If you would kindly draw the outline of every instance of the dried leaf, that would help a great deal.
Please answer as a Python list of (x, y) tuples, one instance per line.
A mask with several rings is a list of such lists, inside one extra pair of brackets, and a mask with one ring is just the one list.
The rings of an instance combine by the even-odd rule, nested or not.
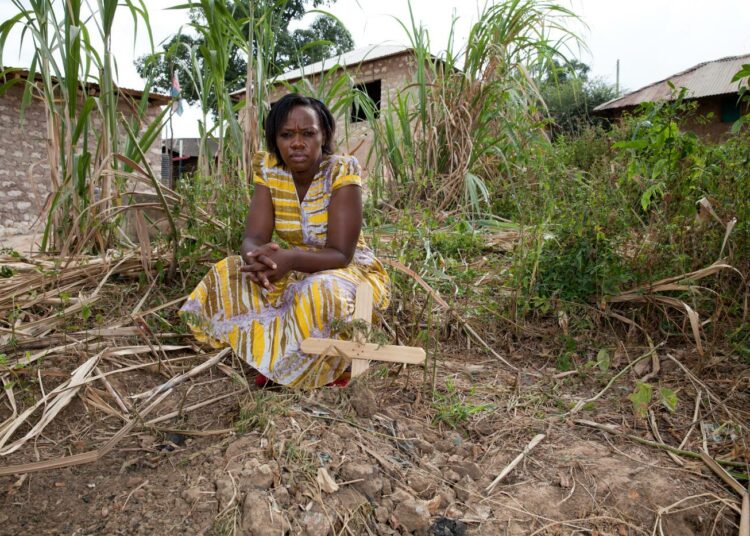
[(316, 480), (322, 491), (330, 494), (335, 492), (339, 490), (339, 486), (331, 476), (325, 468), (321, 467), (318, 470)]
[(29, 440), (39, 435), (63, 408), (67, 406), (83, 384), (85, 380), (91, 373), (101, 357), (101, 353), (90, 358), (73, 372), (69, 381), (63, 383), (20, 415), (10, 424), (0, 440), (0, 448), (4, 446), (18, 428), (25, 423), (30, 416), (41, 406), (45, 406), (44, 412), (35, 426), (23, 437), (12, 444), (0, 450), (0, 455), (7, 455), (17, 450)]
[(723, 239), (722, 246), (720, 251), (719, 258), (723, 257), (724, 253), (729, 237), (737, 223), (737, 218), (733, 218), (729, 223), (726, 228), (725, 235)]
[(147, 224), (145, 218), (141, 209), (136, 209), (134, 213), (135, 228), (140, 247), (142, 267), (150, 279), (152, 277), (151, 270), (151, 259), (152, 251)]

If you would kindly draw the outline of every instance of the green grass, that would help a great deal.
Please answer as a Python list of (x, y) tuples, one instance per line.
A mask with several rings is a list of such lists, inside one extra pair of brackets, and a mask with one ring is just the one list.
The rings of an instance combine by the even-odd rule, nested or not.
[(450, 379), (446, 381), (444, 391), (436, 391), (432, 405), (435, 412), (433, 419), (433, 424), (443, 423), (454, 429), (460, 428), (473, 416), (483, 412), (495, 409), (494, 404), (474, 403), (470, 399), (475, 393), (473, 388), (465, 394), (458, 389), (453, 381)]

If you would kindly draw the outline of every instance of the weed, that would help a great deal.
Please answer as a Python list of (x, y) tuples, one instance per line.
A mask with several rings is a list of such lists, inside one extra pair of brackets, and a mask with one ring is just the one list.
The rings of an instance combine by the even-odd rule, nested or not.
[(226, 511), (221, 513), (221, 515), (216, 517), (212, 526), (208, 532), (208, 536), (233, 536), (239, 533), (239, 527), (240, 511), (239, 506), (236, 505)]
[(442, 422), (455, 429), (462, 425), (471, 417), (482, 412), (491, 410), (496, 407), (492, 404), (474, 404), (468, 401), (467, 398), (474, 395), (474, 388), (469, 390), (468, 397), (459, 392), (453, 381), (449, 379), (445, 385), (445, 392), (436, 391), (433, 403), (433, 408), (437, 411), (433, 419), (433, 423), (438, 423)]
[(318, 462), (313, 454), (302, 448), (292, 441), (285, 441), (280, 456), (279, 464), (289, 471), (292, 481), (294, 481), (297, 473), (300, 473), (306, 481), (314, 481), (317, 473)]
[(286, 408), (281, 399), (266, 391), (258, 390), (249, 394), (240, 404), (238, 417), (234, 424), (235, 431), (240, 434), (246, 433), (253, 430), (263, 433), (273, 424), (273, 417), (284, 413)]

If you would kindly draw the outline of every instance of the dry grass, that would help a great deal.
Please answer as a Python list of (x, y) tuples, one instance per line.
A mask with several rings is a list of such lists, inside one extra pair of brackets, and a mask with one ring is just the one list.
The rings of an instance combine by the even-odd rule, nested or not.
[[(348, 429), (350, 458), (376, 465), (393, 487), (411, 488), (411, 480), (418, 474), (436, 487), (422, 498), (435, 516), (457, 517), (472, 527), (493, 527), (490, 513), (530, 520), (529, 533), (625, 526), (637, 534), (668, 529), (670, 520), (696, 512), (710, 512), (718, 527), (726, 527), (742, 508), (738, 500), (722, 491), (721, 484), (695, 489), (694, 497), (653, 512), (648, 529), (634, 516), (596, 502), (584, 509), (582, 501), (603, 475), (577, 479), (555, 499), (562, 513), (549, 515), (515, 493), (529, 478), (546, 487), (555, 477), (539, 463), (555, 464), (554, 449), (594, 439), (585, 431), (595, 425), (596, 435), (632, 457), (642, 451), (657, 459), (666, 450), (684, 462), (682, 466), (663, 458), (686, 475), (695, 475), (701, 449), (708, 443), (713, 459), (736, 472), (745, 469), (748, 420), (741, 374), (734, 386), (722, 383), (727, 374), (698, 378), (689, 367), (689, 351), (676, 358), (659, 343), (609, 375), (592, 376), (590, 370), (565, 375), (539, 368), (537, 360), (491, 357), (467, 362), (432, 353), (425, 373), (385, 367), (372, 371), (368, 383), (380, 393), (380, 408), (371, 420), (351, 417), (358, 391), (302, 395), (268, 392), (261, 404), (250, 403), (260, 394), (249, 387), (241, 365), (229, 361), (228, 353), (205, 353), (188, 339), (180, 345), (177, 332), (154, 330), (152, 320), (179, 305), (179, 300), (160, 299), (156, 281), (146, 284), (96, 327), (79, 323), (82, 304), (105, 307), (113, 290), (142, 272), (144, 259), (138, 250), (115, 256), (67, 259), (5, 257), (4, 264), (16, 272), (2, 281), (6, 363), (1, 368), (6, 410), (0, 430), (0, 454), (13, 463), (0, 470), (0, 476), (100, 462), (140, 430), (157, 430), (199, 438), (232, 438), (237, 429), (211, 415), (212, 409), (245, 402), (239, 420), (255, 419), (245, 433), (259, 434), (262, 456), (272, 456), (310, 495), (337, 534), (376, 531), (370, 506), (351, 507), (330, 500), (343, 490), (357, 484), (338, 477), (335, 465), (319, 478), (316, 443), (323, 440), (323, 451), (339, 452), (325, 440)], [(631, 385), (631, 374), (654, 353), (660, 366), (652, 377), (680, 392), (680, 399), (696, 400), (672, 415), (652, 404), (651, 422), (638, 423), (621, 393)], [(458, 437), (472, 445), (459, 455), (481, 467), (484, 475), (474, 486), (445, 477), (447, 469), (419, 456), (425, 437), (435, 442)], [(73, 404), (80, 404), (101, 423), (75, 433), (90, 438), (84, 451), (70, 452), (71, 439), (55, 430), (68, 425)], [(477, 333), (446, 300), (407, 266), (391, 263), (424, 290), (439, 322), (449, 318)], [(223, 506), (215, 525), (220, 533), (237, 533), (243, 514), (239, 498)], [(652, 284), (651, 291), (664, 291), (709, 273), (705, 271)], [(737, 435), (716, 443), (706, 435), (710, 423), (723, 423)], [(560, 417), (561, 406), (587, 417), (575, 421), (586, 426), (570, 428)], [(450, 489), (464, 497), (461, 504), (441, 506), (439, 489)], [(181, 426), (192, 415), (208, 416), (203, 426)], [(523, 447), (539, 432), (547, 437), (533, 450)], [(492, 341), (476, 335), (488, 357), (493, 355)], [(543, 340), (533, 336), (526, 351), (532, 355)], [(126, 463), (146, 463), (139, 453)], [(571, 515), (575, 508), (583, 508), (587, 515)], [(152, 251), (151, 264), (158, 260), (158, 250)], [(504, 477), (488, 490), (497, 474)], [(439, 354), (450, 352), (443, 341)], [(134, 508), (130, 490), (127, 510)]]

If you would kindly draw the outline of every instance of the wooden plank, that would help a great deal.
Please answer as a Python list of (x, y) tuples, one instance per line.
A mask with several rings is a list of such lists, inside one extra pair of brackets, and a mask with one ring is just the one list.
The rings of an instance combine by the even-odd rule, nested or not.
[[(356, 290), (355, 303), (355, 307), (353, 315), (353, 320), (360, 320), (366, 322), (369, 326), (372, 320), (373, 302), (373, 291), (371, 286), (366, 283), (360, 283)], [(351, 377), (354, 378), (366, 372), (369, 366), (369, 361), (362, 359), (353, 359), (351, 367)], [(361, 333), (355, 333), (355, 341), (359, 343), (366, 342), (365, 334)]]
[(354, 360), (360, 359), (411, 364), (419, 364), (424, 362), (426, 354), (423, 348), (392, 345), (380, 345), (373, 343), (362, 343), (351, 341), (323, 338), (308, 338), (302, 341), (301, 351), (312, 354), (333, 354), (339, 352)]

